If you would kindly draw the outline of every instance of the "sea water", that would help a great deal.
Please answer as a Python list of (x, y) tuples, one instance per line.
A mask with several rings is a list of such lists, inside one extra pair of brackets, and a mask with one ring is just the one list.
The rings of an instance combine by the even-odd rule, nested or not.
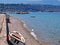
[(28, 14), (10, 14), (8, 15), (13, 16), (20, 19), (24, 20), (24, 21), (28, 26), (30, 29), (31, 32), (31, 29), (34, 29), (34, 32), (38, 35), (38, 39), (39, 39), (45, 42), (51, 43), (53, 45), (60, 45), (59, 40), (60, 42), (60, 13), (58, 12), (31, 12)]

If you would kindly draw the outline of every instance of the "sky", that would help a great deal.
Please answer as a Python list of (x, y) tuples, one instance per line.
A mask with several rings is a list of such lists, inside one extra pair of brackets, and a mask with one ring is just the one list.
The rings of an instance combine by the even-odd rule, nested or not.
[(8, 4), (13, 3), (19, 3), (17, 4), (23, 3), (28, 4), (26, 3), (33, 4), (47, 4), (56, 5), (60, 5), (60, 0), (0, 0), (0, 3), (10, 3)]

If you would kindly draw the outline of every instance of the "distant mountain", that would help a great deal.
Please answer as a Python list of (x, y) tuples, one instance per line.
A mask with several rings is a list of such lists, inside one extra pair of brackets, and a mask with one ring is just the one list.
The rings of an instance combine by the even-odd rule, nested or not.
[(0, 4), (0, 12), (10, 12), (8, 13), (12, 12), (10, 13), (21, 12), (36, 12), (40, 11), (41, 12), (60, 12), (60, 6), (54, 5), (48, 5), (36, 4), (25, 4), (21, 3), (23, 4)]

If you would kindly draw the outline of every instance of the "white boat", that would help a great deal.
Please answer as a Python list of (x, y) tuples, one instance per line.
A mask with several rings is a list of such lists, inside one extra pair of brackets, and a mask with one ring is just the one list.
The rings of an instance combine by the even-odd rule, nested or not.
[(16, 31), (12, 31), (14, 32), (10, 32), (8, 36), (9, 41), (14, 45), (25, 45), (25, 40), (23, 36), (19, 33)]

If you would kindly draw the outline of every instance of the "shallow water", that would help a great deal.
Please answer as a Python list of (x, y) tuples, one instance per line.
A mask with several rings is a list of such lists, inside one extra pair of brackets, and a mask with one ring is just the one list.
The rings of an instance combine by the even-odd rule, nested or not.
[[(50, 12), (51, 13), (47, 12), (36, 12), (32, 13), (32, 12), (29, 14), (10, 14), (8, 15), (13, 16), (21, 19), (25, 21), (29, 28), (32, 29), (32, 27), (37, 35), (38, 35), (39, 39), (41, 39), (43, 41), (48, 42), (53, 44), (51, 45), (60, 45), (58, 41), (60, 41), (60, 13), (58, 12), (52, 12), (54, 13)], [(30, 31), (31, 31), (31, 30), (30, 29)]]

